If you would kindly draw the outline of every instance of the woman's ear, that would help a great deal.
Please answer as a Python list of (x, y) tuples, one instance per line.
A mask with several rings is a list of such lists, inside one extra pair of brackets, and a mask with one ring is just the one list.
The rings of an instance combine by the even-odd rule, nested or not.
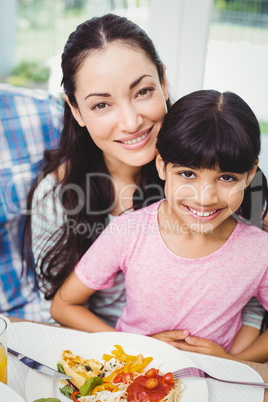
[(166, 180), (166, 166), (163, 160), (157, 151), (156, 160), (156, 166), (158, 173), (159, 176), (161, 180)]
[(85, 126), (85, 124), (78, 108), (79, 107), (75, 107), (71, 104), (69, 99), (67, 95), (65, 93), (64, 98), (65, 100), (68, 104), (70, 108), (73, 115), (73, 116), (80, 126), (83, 127)]
[(257, 170), (258, 166), (259, 160), (258, 160), (252, 169), (248, 172), (248, 176), (246, 180), (246, 187), (248, 187), (253, 179)]

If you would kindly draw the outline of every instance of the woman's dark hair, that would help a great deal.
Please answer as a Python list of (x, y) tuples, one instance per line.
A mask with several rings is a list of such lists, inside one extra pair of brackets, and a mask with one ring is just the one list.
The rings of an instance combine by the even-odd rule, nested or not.
[[(79, 204), (79, 198), (77, 192), (71, 188), (71, 184), (75, 184), (86, 198), (86, 205), (70, 217), (79, 225), (86, 227), (90, 225), (92, 237), (77, 235), (72, 229), (68, 232), (66, 224), (52, 236), (53, 244), (43, 256), (41, 249), (38, 264), (40, 271), (35, 271), (37, 284), (42, 283), (41, 289), (45, 294), (46, 299), (51, 299), (68, 276), (73, 270), (76, 264), (85, 252), (96, 239), (100, 233), (100, 227), (104, 228), (107, 224), (109, 211), (114, 201), (114, 192), (110, 176), (101, 151), (94, 143), (85, 127), (81, 127), (74, 118), (67, 103), (65, 101), (63, 128), (60, 140), (59, 146), (56, 150), (46, 151), (44, 156), (45, 162), (42, 177), (57, 170), (60, 165), (65, 161), (66, 170), (64, 176), (60, 181), (62, 192), (61, 202), (65, 211), (73, 211)], [(134, 23), (125, 18), (112, 14), (108, 14), (104, 16), (93, 18), (79, 25), (75, 31), (69, 36), (62, 55), (62, 84), (72, 106), (78, 107), (75, 96), (76, 86), (76, 76), (86, 57), (94, 50), (103, 50), (111, 43), (115, 41), (138, 51), (142, 51), (157, 68), (160, 83), (164, 83), (164, 73), (163, 64), (158, 55), (152, 41), (144, 31)], [(142, 167), (141, 176), (137, 181), (138, 188), (133, 197), (134, 210), (151, 203), (164, 196), (158, 189), (163, 187), (163, 183), (158, 177), (154, 160)], [(26, 219), (24, 235), (24, 254), (31, 268), (34, 270), (31, 253), (31, 219), (29, 215)], [(37, 179), (28, 195), (28, 211), (31, 207), (33, 194), (38, 184)], [(168, 109), (170, 105), (169, 99), (167, 105)]]
[[(200, 90), (185, 96), (178, 100), (171, 108), (159, 132), (156, 147), (165, 163), (177, 164), (198, 169), (211, 169), (218, 166), (223, 172), (244, 173), (253, 169), (258, 160), (260, 152), (260, 129), (256, 116), (246, 102), (234, 93), (230, 92), (221, 93), (214, 90)], [(261, 227), (261, 220), (266, 216), (268, 207), (267, 202), (268, 198), (267, 179), (258, 167), (256, 174), (249, 187), (246, 188), (243, 202), (238, 211), (236, 217), (240, 216), (251, 223)]]

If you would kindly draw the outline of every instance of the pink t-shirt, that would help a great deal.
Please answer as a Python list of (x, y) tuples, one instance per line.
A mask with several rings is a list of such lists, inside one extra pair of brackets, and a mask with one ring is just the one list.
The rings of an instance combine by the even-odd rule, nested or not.
[(179, 257), (169, 250), (162, 239), (158, 225), (157, 213), (159, 202), (143, 209), (115, 218), (85, 254), (75, 268), (76, 275), (87, 287), (98, 290), (112, 287), (117, 271), (121, 269), (124, 273), (127, 298), (127, 303), (115, 327), (121, 331), (149, 335), (168, 330), (181, 329), (188, 329), (192, 335), (213, 340), (228, 350), (242, 324), (241, 317), (241, 310), (252, 296), (256, 296), (267, 311), (268, 309), (268, 234), (253, 226), (249, 226), (238, 222), (227, 242), (217, 251), (206, 257), (193, 259)]

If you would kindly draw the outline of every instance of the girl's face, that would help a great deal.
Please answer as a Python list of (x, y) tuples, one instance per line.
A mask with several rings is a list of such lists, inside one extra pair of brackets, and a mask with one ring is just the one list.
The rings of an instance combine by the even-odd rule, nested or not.
[(155, 150), (156, 138), (166, 113), (166, 101), (168, 97), (168, 93), (166, 81), (161, 86), (156, 67), (142, 51), (134, 50), (122, 44), (112, 42), (106, 49), (99, 51), (93, 51), (85, 60), (76, 77), (76, 89), (75, 96), (78, 104), (78, 108), (71, 106), (66, 96), (66, 100), (69, 104), (73, 114), (80, 126), (86, 126), (94, 142), (102, 151), (108, 168), (112, 171), (123, 165), (139, 167), (151, 161), (155, 156)]
[(172, 221), (178, 220), (181, 228), (189, 232), (211, 233), (221, 226), (241, 205), (244, 197), (244, 189), (247, 187), (254, 176), (257, 166), (250, 172), (241, 174), (227, 172), (223, 172), (218, 169), (207, 169), (199, 170), (169, 163), (165, 166), (160, 156), (157, 156), (157, 168), (161, 179), (165, 180), (165, 193), (169, 209), (169, 213)]

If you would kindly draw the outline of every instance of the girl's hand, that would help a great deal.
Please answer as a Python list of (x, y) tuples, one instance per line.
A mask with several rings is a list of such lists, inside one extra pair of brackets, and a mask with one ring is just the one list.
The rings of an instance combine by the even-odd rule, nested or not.
[(215, 356), (225, 358), (229, 358), (230, 360), (231, 356), (225, 351), (225, 349), (215, 342), (210, 340), (193, 336), (187, 336), (184, 341), (178, 343), (177, 348), (181, 350), (186, 351), (198, 353)]
[(179, 348), (179, 342), (180, 342), (186, 339), (189, 335), (189, 331), (187, 330), (175, 330), (171, 331), (166, 331), (156, 334), (150, 336), (152, 337), (167, 343), (175, 347), (175, 348)]

